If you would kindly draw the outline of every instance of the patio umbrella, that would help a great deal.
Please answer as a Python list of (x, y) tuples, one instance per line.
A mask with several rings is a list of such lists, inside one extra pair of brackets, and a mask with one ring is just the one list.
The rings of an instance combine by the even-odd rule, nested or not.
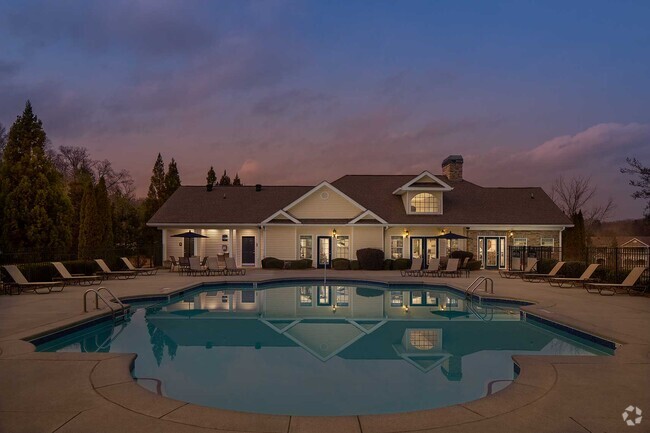
[(170, 237), (189, 238), (208, 238), (208, 236), (207, 236), (193, 232), (188, 231), (186, 232), (185, 232), (173, 235)]
[(449, 320), (460, 317), (464, 317), (466, 318), (470, 316), (471, 315), (467, 312), (463, 311), (451, 310), (434, 310), (436, 311), (431, 311), (432, 314), (444, 317), (448, 319)]
[(362, 287), (356, 287), (356, 292), (358, 296), (367, 297), (376, 297), (384, 295), (384, 291), (372, 288)]
[(446, 233), (442, 235), (435, 236), (435, 238), (440, 239), (446, 239), (450, 240), (461, 239), (469, 239), (468, 237), (450, 232), (451, 233)]

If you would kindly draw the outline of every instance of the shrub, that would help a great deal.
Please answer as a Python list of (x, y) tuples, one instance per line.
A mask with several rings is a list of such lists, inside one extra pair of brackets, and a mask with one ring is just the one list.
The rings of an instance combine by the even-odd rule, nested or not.
[[(552, 268), (556, 265), (558, 261), (554, 259), (542, 259), (538, 261), (537, 266), (537, 273), (546, 273), (550, 272)], [(560, 270), (559, 274), (564, 274), (565, 270), (565, 266)]]
[(360, 268), (366, 270), (380, 270), (383, 268), (384, 260), (384, 253), (382, 250), (373, 248), (367, 248), (363, 249), (357, 250), (356, 254), (360, 265)]
[(386, 270), (390, 270), (392, 269), (393, 261), (392, 259), (385, 259), (383, 265), (383, 269)]
[(343, 258), (336, 258), (332, 260), (332, 268), (336, 270), (349, 270), (350, 268), (350, 260)]
[(297, 260), (293, 260), (289, 262), (289, 268), (293, 270), (302, 269), (307, 269), (312, 267), (312, 260), (304, 259), (301, 259)]
[(284, 267), (284, 261), (273, 257), (267, 257), (262, 260), (262, 268), (265, 269), (283, 269)]
[(471, 271), (477, 271), (481, 269), (481, 265), (482, 265), (481, 261), (477, 260), (470, 260), (467, 264), (467, 269)]
[(565, 264), (561, 272), (565, 277), (570, 278), (579, 278), (585, 270), (586, 266), (584, 262), (573, 261), (569, 261), (565, 263)]
[(450, 257), (453, 258), (457, 258), (462, 260), (460, 260), (460, 262), (464, 261), (462, 259), (471, 260), (473, 259), (474, 255), (472, 252), (460, 250), (458, 250), (450, 253)]
[(392, 270), (401, 270), (410, 269), (411, 265), (411, 260), (409, 259), (404, 258), (394, 259), (392, 266)]
[(354, 260), (350, 261), (350, 269), (353, 270), (359, 270), (360, 268), (359, 261), (357, 260)]

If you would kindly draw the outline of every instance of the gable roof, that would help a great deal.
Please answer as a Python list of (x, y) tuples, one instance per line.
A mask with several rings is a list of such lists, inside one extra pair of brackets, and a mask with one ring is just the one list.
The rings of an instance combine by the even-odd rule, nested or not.
[[(405, 184), (401, 186), (392, 193), (395, 194), (402, 194), (407, 191), (412, 190), (426, 190), (449, 191), (453, 189), (451, 186), (436, 176), (427, 171), (424, 171), (419, 175), (415, 177)], [(423, 178), (428, 178), (431, 182), (431, 183), (423, 185), (419, 183)]]
[(263, 186), (261, 191), (256, 191), (255, 186), (215, 186), (212, 191), (207, 191), (205, 186), (181, 186), (161, 207), (147, 223), (151, 226), (160, 226), (168, 224), (258, 224), (303, 195), (313, 187), (307, 186)]
[(464, 180), (458, 181), (449, 181), (444, 175), (435, 176), (454, 189), (444, 193), (443, 206), (443, 215), (410, 215), (405, 212), (402, 198), (392, 193), (416, 176), (410, 175), (346, 175), (331, 183), (359, 203), (391, 224), (428, 224), (449, 225), (453, 224), (470, 225), (496, 224), (505, 225), (553, 225), (570, 226), (571, 222), (553, 202), (543, 189), (538, 187), (516, 188), (485, 188)]
[(284, 207), (283, 208), (284, 211), (288, 211), (297, 205), (301, 202), (309, 197), (322, 188), (327, 187), (347, 201), (362, 211), (366, 209), (354, 200), (328, 182), (324, 181), (312, 188), (300, 197)]

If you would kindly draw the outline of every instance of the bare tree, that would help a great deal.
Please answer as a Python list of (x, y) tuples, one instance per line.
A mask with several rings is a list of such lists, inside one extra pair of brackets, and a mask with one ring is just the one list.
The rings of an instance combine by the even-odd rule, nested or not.
[(2, 157), (3, 153), (5, 145), (6, 145), (7, 135), (5, 127), (0, 123), (0, 160)]
[(134, 182), (128, 170), (124, 169), (117, 172), (113, 169), (111, 161), (106, 160), (96, 162), (96, 169), (98, 178), (100, 177), (104, 177), (109, 194), (113, 195), (118, 193), (128, 198), (133, 198), (134, 190), (135, 192)]
[(554, 181), (551, 191), (551, 198), (562, 211), (570, 218), (582, 211), (588, 231), (595, 223), (608, 217), (615, 208), (613, 200), (611, 197), (604, 203), (599, 204), (595, 203), (596, 187), (591, 184), (591, 177), (574, 177), (568, 180), (561, 176)]
[(650, 167), (646, 167), (639, 161), (635, 158), (625, 158), (629, 166), (620, 169), (621, 173), (632, 175), (638, 177), (635, 179), (631, 179), (629, 182), (630, 185), (635, 187), (638, 189), (631, 195), (635, 199), (639, 199), (646, 200), (647, 202), (645, 210), (645, 216), (650, 219)]
[(59, 152), (54, 154), (52, 160), (59, 172), (68, 180), (75, 176), (78, 173), (84, 171), (92, 174), (97, 162), (92, 159), (87, 149), (83, 147), (67, 146), (59, 146)]

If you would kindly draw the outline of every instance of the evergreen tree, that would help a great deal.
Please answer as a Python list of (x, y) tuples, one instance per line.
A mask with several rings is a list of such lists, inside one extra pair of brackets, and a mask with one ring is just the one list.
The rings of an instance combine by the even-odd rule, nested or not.
[(177, 165), (173, 157), (168, 166), (168, 170), (165, 176), (165, 186), (163, 198), (163, 204), (181, 185), (181, 181)]
[(235, 186), (242, 186), (241, 181), (238, 175), (238, 173), (236, 173), (236, 175), (233, 181), (232, 185)]
[(95, 191), (92, 183), (88, 182), (85, 186), (81, 204), (79, 236), (78, 251), (78, 258), (92, 259), (100, 247), (103, 233), (97, 225), (99, 218)]
[(6, 144), (7, 136), (5, 127), (0, 123), (0, 165), (1, 163), (2, 157), (4, 149)]
[(147, 196), (144, 201), (142, 208), (142, 236), (141, 240), (146, 244), (150, 244), (160, 241), (160, 233), (156, 228), (145, 226), (149, 220), (157, 211), (161, 207), (165, 200), (165, 176), (163, 159), (159, 153), (153, 168), (150, 184)]
[(115, 245), (122, 248), (131, 248), (135, 246), (139, 240), (140, 230), (142, 223), (137, 206), (133, 199), (119, 192), (112, 196), (113, 222), (113, 235)]
[(215, 171), (214, 170), (212, 165), (210, 169), (207, 174), (207, 187), (208, 191), (211, 191), (216, 181), (217, 180)]
[(71, 251), (75, 252), (79, 252), (79, 235), (81, 220), (81, 204), (86, 187), (87, 184), (92, 184), (94, 180), (92, 174), (88, 171), (81, 169), (73, 174), (73, 176), (67, 186), (68, 197), (69, 197), (72, 207), (72, 217), (70, 226), (71, 232)]
[(1, 240), (3, 248), (13, 251), (46, 249), (60, 252), (69, 249), (71, 238), (70, 224), (72, 215), (72, 206), (65, 192), (62, 179), (46, 153), (47, 138), (41, 122), (33, 112), (31, 104), (28, 100), (22, 115), (18, 117), (10, 129), (2, 156), (3, 160), (0, 170), (0, 225), (2, 229)]
[(219, 185), (222, 186), (231, 186), (231, 180), (229, 176), (227, 174), (225, 169), (224, 172), (219, 182)]
[(99, 181), (94, 189), (95, 189), (95, 200), (97, 216), (97, 220), (94, 224), (95, 230), (97, 230), (99, 234), (99, 239), (98, 246), (101, 251), (107, 251), (113, 249), (113, 238), (112, 215), (112, 210), (104, 177), (100, 177)]
[(565, 230), (563, 238), (563, 255), (565, 259), (579, 261), (585, 260), (586, 248), (586, 243), (585, 224), (583, 215), (581, 211), (572, 215), (571, 219), (574, 226)]

